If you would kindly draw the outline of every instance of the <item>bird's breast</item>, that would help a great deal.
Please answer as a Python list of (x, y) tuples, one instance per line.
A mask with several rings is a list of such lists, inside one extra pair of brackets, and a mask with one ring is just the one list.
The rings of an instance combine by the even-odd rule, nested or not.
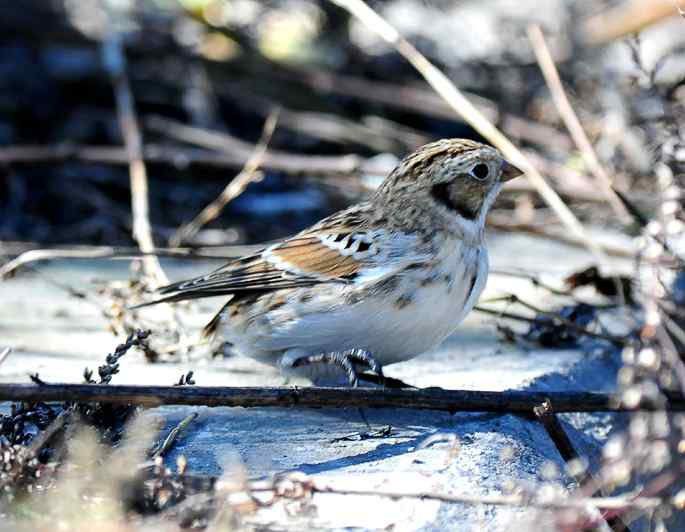
[(487, 250), (482, 246), (477, 247), (456, 245), (447, 249), (432, 262), (409, 268), (394, 279), (385, 281), (382, 292), (368, 302), (367, 316), (369, 320), (369, 342), (368, 349), (377, 354), (379, 361), (386, 364), (407, 359), (434, 348), (450, 335), (474, 306), (485, 285), (488, 269)]

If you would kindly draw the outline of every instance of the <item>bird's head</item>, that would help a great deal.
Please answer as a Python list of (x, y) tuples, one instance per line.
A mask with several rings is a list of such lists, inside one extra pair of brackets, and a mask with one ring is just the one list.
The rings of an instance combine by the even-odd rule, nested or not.
[(471, 222), (479, 220), (483, 222), (503, 183), (521, 175), (522, 171), (504, 159), (498, 150), (490, 146), (466, 139), (443, 139), (421, 147), (406, 157), (384, 181), (377, 193), (379, 198), (401, 195), (410, 195), (416, 200), (421, 199), (435, 207), (436, 211), (445, 216), (457, 217)]

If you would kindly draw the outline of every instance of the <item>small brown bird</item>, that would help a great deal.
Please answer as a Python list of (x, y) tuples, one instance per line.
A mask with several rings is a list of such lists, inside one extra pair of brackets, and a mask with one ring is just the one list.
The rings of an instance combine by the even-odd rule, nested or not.
[(436, 347), (454, 330), (473, 307), (485, 285), (488, 274), (488, 256), (484, 238), (485, 218), (503, 183), (522, 174), (494, 148), (466, 139), (445, 139), (423, 146), (400, 162), (369, 199), (323, 219), (319, 223), (256, 254), (234, 260), (210, 274), (164, 287), (160, 292), (171, 295), (147, 304), (229, 295), (229, 300), (205, 329), (206, 334), (218, 334), (240, 353), (318, 381), (341, 376), (341, 368), (351, 383), (356, 383), (358, 367), (367, 367), (381, 376), (382, 365), (404, 361)]

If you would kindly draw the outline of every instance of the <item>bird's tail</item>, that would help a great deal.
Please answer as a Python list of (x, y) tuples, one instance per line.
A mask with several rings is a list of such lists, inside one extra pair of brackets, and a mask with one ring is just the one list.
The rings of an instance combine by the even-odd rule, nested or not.
[(201, 336), (204, 339), (209, 340), (213, 339), (217, 332), (223, 314), (226, 309), (231, 301), (229, 301), (221, 307), (221, 308), (215, 315), (209, 323), (203, 328)]

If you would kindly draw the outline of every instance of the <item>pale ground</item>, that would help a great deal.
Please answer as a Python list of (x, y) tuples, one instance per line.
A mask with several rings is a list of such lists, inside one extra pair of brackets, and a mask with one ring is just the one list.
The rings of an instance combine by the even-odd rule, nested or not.
[[(242, 459), (251, 477), (258, 478), (282, 471), (298, 470), (334, 484), (366, 489), (424, 490), (474, 494), (500, 493), (514, 482), (529, 485), (543, 481), (545, 464), (553, 463), (562, 472), (564, 464), (553, 444), (539, 424), (515, 415), (431, 413), (407, 410), (367, 410), (372, 426), (391, 425), (394, 431), (389, 438), (331, 443), (335, 438), (366, 429), (356, 410), (321, 410), (164, 407), (155, 410), (170, 426), (193, 410), (201, 414), (181, 438), (168, 463), (181, 453), (187, 457), (190, 472), (220, 474), (226, 466)], [(508, 389), (613, 391), (621, 354), (614, 351), (524, 349), (500, 342), (493, 317), (472, 313), (460, 330), (437, 351), (386, 369), (388, 374), (416, 385), (461, 389), (502, 390)], [(114, 338), (94, 305), (73, 298), (40, 277), (28, 273), (0, 285), (0, 346), (13, 346), (13, 353), (0, 367), (0, 382), (27, 382), (29, 372), (38, 372), (47, 381), (79, 382), (85, 365), (95, 369), (123, 338)], [(526, 529), (544, 529), (551, 517), (528, 510), (470, 505), (448, 505), (434, 502), (317, 495), (313, 501), (317, 511), (306, 519), (307, 527), (379, 529), (394, 525), (394, 530), (505, 530), (516, 520)], [(121, 360), (121, 372), (113, 383), (171, 384), (191, 368), (199, 385), (281, 385), (284, 381), (275, 371), (244, 358), (148, 365), (139, 353), (131, 353)], [(491, 268), (541, 273), (544, 280), (558, 284), (561, 277), (588, 265), (591, 258), (582, 250), (521, 235), (495, 234), (490, 237)], [(601, 444), (620, 419), (618, 415), (562, 415), (573, 442), (596, 465)], [(42, 273), (83, 289), (92, 278), (124, 278), (127, 274), (127, 262), (60, 262), (40, 266)], [(484, 299), (508, 291), (544, 306), (550, 297), (526, 280), (492, 274)], [(448, 461), (448, 445), (439, 443), (421, 451), (414, 450), (425, 438), (440, 431), (458, 436), (459, 452)], [(210, 265), (164, 263), (173, 279), (209, 270)], [(280, 507), (258, 515), (259, 522), (281, 522), (285, 509)], [(614, 265), (628, 273), (632, 265), (627, 261), (614, 261)], [(563, 473), (559, 482), (568, 488), (572, 481)], [(197, 316), (198, 326), (206, 316)]]

